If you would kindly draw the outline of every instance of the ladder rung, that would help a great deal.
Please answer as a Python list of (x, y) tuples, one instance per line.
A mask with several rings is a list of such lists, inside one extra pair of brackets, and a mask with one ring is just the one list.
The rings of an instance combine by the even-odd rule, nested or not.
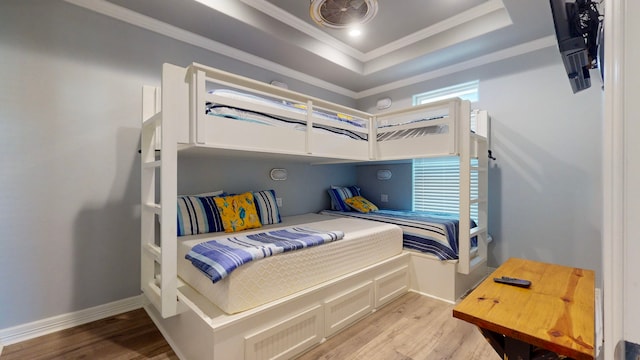
[(486, 172), (488, 169), (486, 167), (482, 167), (472, 166), (470, 168), (471, 171)]
[(148, 210), (149, 211), (153, 212), (158, 215), (162, 214), (161, 213), (161, 205), (159, 204), (145, 204), (144, 208)]
[(487, 199), (485, 198), (472, 198), (474, 199), (470, 199), (470, 204), (482, 203), (486, 203), (487, 201)]
[(161, 160), (155, 160), (157, 161), (145, 162), (143, 165), (144, 168), (156, 168), (160, 167), (162, 163)]
[(477, 235), (481, 233), (485, 233), (487, 231), (486, 227), (482, 227), (478, 226), (476, 227), (471, 229), (470, 232), (470, 237), (476, 236)]
[(158, 310), (162, 309), (161, 290), (156, 283), (152, 280), (147, 283), (147, 285), (145, 293), (150, 301)]
[(143, 249), (149, 254), (152, 255), (157, 263), (161, 264), (161, 255), (162, 251), (160, 247), (154, 244), (146, 243)]
[(157, 113), (155, 114), (146, 120), (143, 121), (143, 128), (158, 126), (162, 117), (161, 118), (161, 113)]

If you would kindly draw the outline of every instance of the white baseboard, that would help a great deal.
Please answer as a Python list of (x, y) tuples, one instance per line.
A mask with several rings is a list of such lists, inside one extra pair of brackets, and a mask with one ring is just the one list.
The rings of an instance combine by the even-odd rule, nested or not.
[(44, 335), (105, 318), (133, 310), (143, 307), (145, 299), (143, 295), (139, 295), (133, 297), (86, 309), (56, 316), (13, 327), (5, 329), (0, 329), (0, 355), (4, 346), (35, 338)]

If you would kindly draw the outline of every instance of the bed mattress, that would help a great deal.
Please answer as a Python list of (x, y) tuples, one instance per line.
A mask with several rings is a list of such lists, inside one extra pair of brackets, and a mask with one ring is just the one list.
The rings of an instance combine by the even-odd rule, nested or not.
[(231, 314), (247, 310), (294, 293), (402, 253), (402, 230), (394, 225), (378, 223), (360, 219), (338, 218), (316, 214), (307, 214), (284, 218), (282, 223), (242, 233), (254, 233), (301, 224), (320, 230), (333, 231), (337, 230), (344, 231), (345, 235), (341, 240), (318, 246), (276, 255), (246, 264), (237, 269), (220, 281), (214, 283), (184, 258), (193, 245), (216, 238), (229, 236), (231, 234), (219, 233), (180, 237), (178, 247), (178, 274), (180, 278), (225, 312)]

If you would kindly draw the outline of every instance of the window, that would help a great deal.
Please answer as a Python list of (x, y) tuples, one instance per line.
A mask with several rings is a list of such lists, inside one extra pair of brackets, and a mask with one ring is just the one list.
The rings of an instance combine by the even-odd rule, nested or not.
[[(443, 157), (439, 158), (426, 158), (413, 160), (413, 211), (427, 211), (449, 213), (458, 215), (460, 210), (459, 205), (460, 200), (459, 187), (459, 170), (460, 168), (459, 157)], [(478, 171), (471, 171), (471, 198), (478, 198)], [(471, 205), (471, 218), (478, 222), (478, 204), (476, 203)], [(471, 159), (471, 166), (478, 166), (478, 160), (476, 159)]]
[[(459, 204), (460, 200), (459, 187), (459, 173), (460, 165), (458, 157), (413, 159), (413, 211), (429, 211), (459, 214)], [(413, 105), (419, 105), (454, 97), (458, 97), (471, 102), (477, 102), (479, 98), (479, 80), (465, 83), (431, 91), (413, 96)], [(477, 171), (471, 171), (471, 198), (478, 198), (478, 175)], [(471, 218), (478, 222), (478, 207), (476, 203), (471, 205)], [(471, 166), (478, 166), (477, 159), (471, 159)], [(474, 118), (470, 126), (475, 129)]]
[(413, 105), (419, 105), (454, 97), (459, 97), (464, 100), (468, 100), (473, 103), (479, 101), (479, 81), (477, 80), (435, 90), (413, 96)]

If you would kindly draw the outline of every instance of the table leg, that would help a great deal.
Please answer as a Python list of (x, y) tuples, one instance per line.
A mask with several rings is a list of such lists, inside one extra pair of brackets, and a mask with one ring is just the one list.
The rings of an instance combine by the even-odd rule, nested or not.
[(525, 342), (512, 338), (511, 338), (499, 333), (478, 327), (482, 334), (488, 342), (494, 349), (500, 357), (506, 360), (571, 360), (564, 356), (560, 356), (553, 352), (541, 348), (537, 348)]
[(504, 360), (531, 360), (531, 354), (533, 349), (531, 345), (525, 342), (509, 337), (505, 337), (505, 349)]

